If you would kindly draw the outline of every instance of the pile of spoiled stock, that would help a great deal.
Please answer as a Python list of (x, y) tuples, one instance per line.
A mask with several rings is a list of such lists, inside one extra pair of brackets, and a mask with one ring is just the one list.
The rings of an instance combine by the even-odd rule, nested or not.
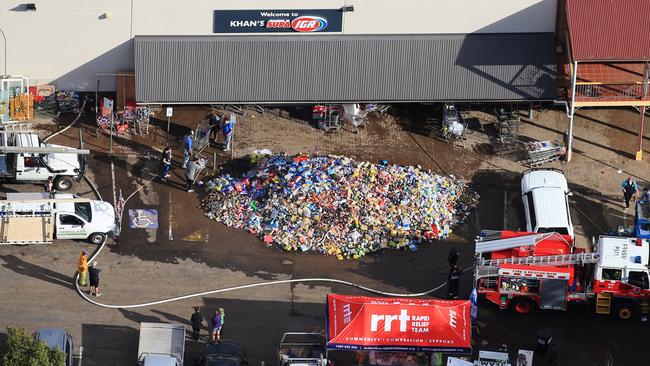
[(469, 189), (465, 183), (453, 177), (444, 177), (416, 167), (392, 165), (384, 161), (379, 164), (360, 162), (341, 156), (303, 156), (273, 155), (260, 159), (255, 168), (240, 178), (224, 174), (205, 183), (206, 195), (201, 203), (208, 217), (235, 228), (242, 228), (259, 237), (268, 245), (276, 244), (285, 250), (314, 251), (343, 258), (359, 258), (370, 252), (386, 248), (396, 249), (406, 247), (414, 251), (423, 240), (444, 239), (452, 232), (452, 227), (463, 222), (478, 202), (478, 195)]

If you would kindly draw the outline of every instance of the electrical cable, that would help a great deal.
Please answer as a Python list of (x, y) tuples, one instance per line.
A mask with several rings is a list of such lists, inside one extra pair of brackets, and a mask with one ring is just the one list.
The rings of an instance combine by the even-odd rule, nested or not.
[(413, 134), (409, 131), (406, 131), (407, 133), (413, 140), (418, 146), (424, 154), (441, 169), (446, 176), (450, 176), (450, 174), (431, 156), (417, 140)]

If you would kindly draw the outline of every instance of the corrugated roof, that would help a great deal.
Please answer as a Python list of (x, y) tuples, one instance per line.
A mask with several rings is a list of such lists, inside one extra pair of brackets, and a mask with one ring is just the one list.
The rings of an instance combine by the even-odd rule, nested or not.
[(567, 0), (567, 13), (568, 27), (570, 34), (572, 54), (573, 59), (579, 61), (587, 61), (614, 60), (618, 61), (633, 60), (650, 60), (650, 0)]
[(413, 101), (532, 100), (553, 100), (556, 95), (556, 72), (553, 34), (535, 33), (527, 34), (415, 35), (264, 36), (135, 36), (136, 97), (140, 103), (286, 103), (383, 101), (388, 102)]

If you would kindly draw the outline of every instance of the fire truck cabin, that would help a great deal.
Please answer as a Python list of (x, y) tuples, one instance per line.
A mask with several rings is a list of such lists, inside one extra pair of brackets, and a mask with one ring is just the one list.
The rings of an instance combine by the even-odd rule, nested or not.
[(643, 239), (620, 237), (601, 237), (595, 249), (600, 255), (594, 271), (593, 289), (595, 293), (609, 292), (615, 296), (622, 295), (633, 297), (650, 297), (648, 265), (649, 261), (649, 243), (647, 239)]

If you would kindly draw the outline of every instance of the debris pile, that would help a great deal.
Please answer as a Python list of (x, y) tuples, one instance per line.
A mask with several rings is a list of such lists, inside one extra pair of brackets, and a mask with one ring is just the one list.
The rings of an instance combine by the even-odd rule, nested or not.
[(452, 227), (465, 221), (471, 210), (478, 203), (478, 195), (469, 189), (465, 183), (453, 177), (443, 177), (417, 167), (392, 165), (385, 160), (378, 164), (363, 162), (340, 156), (290, 156), (282, 155), (262, 156), (256, 155), (250, 158), (255, 164), (253, 169), (239, 179), (225, 173), (205, 183), (206, 194), (202, 202), (206, 215), (231, 227), (242, 228), (259, 237), (268, 245), (276, 244), (285, 250), (317, 251), (327, 255), (335, 255), (339, 258), (359, 258), (370, 252), (386, 248), (399, 248), (408, 247), (414, 251), (423, 240), (444, 239), (452, 232)]

